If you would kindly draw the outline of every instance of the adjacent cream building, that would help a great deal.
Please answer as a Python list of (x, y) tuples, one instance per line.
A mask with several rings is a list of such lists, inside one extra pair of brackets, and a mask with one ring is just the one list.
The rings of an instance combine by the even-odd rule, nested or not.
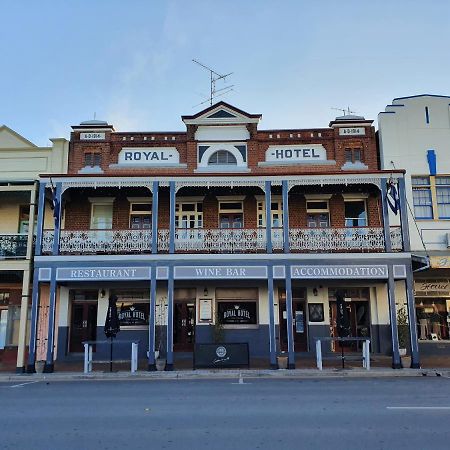
[(406, 180), (407, 197), (413, 217), (409, 220), (412, 251), (417, 254), (429, 256), (430, 266), (428, 270), (415, 273), (415, 297), (419, 339), (421, 344), (421, 351), (425, 354), (447, 352), (450, 348), (450, 96), (431, 95), (426, 94), (394, 99), (379, 116), (379, 137), (381, 164), (381, 169), (403, 168), (407, 170)]
[[(31, 292), (34, 227), (37, 210), (37, 197), (36, 192), (39, 174), (52, 173), (63, 173), (67, 172), (68, 142), (65, 138), (51, 139), (52, 145), (48, 147), (39, 147), (3, 124), (0, 128), (0, 364), (12, 363), (17, 357), (17, 372), (23, 372), (27, 341), (26, 337), (29, 327), (29, 297)], [(51, 210), (45, 219), (48, 227), (52, 226)]]

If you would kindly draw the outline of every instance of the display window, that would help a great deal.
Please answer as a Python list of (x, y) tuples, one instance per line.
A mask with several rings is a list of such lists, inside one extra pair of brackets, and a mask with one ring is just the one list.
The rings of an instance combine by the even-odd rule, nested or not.
[(450, 299), (432, 298), (418, 298), (416, 301), (416, 309), (418, 332), (418, 339), (424, 341), (428, 340), (432, 341), (443, 340), (449, 340), (450, 314)]

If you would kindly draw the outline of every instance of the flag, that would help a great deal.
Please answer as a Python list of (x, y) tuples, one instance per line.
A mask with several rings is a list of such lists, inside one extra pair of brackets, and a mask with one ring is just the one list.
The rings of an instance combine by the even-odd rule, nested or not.
[(387, 201), (390, 208), (395, 215), (397, 216), (400, 205), (400, 201), (398, 191), (393, 180), (389, 180), (387, 192), (386, 197), (386, 201)]
[(344, 292), (338, 289), (335, 294), (337, 310), (337, 314), (336, 319), (338, 336), (342, 338), (349, 337), (351, 333), (350, 330), (350, 320), (345, 300), (344, 296)]
[(55, 222), (58, 221), (60, 212), (60, 205), (57, 197), (56, 190), (52, 182), (51, 186), (52, 202), (51, 207), (53, 211), (53, 215)]

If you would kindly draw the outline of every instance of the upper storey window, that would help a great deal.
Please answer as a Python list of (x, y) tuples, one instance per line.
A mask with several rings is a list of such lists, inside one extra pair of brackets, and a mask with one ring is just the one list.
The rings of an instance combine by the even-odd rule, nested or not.
[(91, 167), (100, 166), (101, 164), (101, 154), (99, 153), (95, 153), (89, 152), (84, 154), (84, 166), (87, 167)]
[(345, 151), (345, 162), (348, 163), (355, 163), (362, 162), (362, 153), (361, 148), (346, 148)]
[(215, 165), (237, 165), (237, 160), (235, 156), (230, 152), (225, 150), (219, 150), (211, 155), (208, 161), (208, 166)]

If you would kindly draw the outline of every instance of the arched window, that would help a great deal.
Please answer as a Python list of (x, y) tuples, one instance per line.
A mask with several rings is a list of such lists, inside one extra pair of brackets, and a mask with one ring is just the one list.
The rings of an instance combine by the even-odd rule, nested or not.
[(211, 155), (208, 161), (208, 165), (237, 165), (237, 161), (235, 156), (230, 152), (226, 150), (219, 150), (217, 151)]

